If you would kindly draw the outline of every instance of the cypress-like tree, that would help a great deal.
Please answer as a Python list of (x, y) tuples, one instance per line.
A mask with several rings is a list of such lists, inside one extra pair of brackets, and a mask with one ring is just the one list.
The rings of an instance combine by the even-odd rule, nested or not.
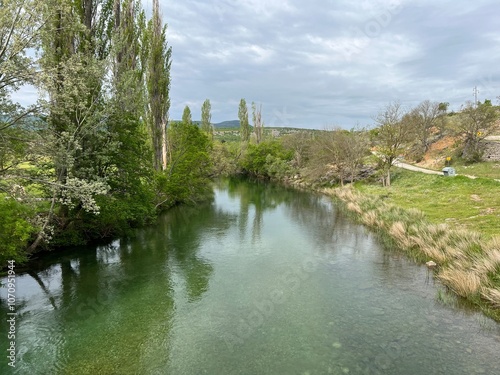
[(239, 106), (238, 116), (240, 123), (240, 130), (241, 140), (246, 143), (249, 139), (250, 135), (250, 128), (248, 116), (248, 110), (247, 105), (245, 99), (241, 98)]
[(190, 108), (186, 105), (183, 111), (182, 119), (182, 123), (185, 125), (192, 125), (192, 117)]
[(168, 45), (166, 38), (167, 25), (163, 26), (159, 6), (159, 0), (153, 0), (153, 16), (148, 26), (149, 42), (150, 46), (147, 70), (147, 85), (148, 99), (147, 104), (148, 120), (154, 155), (154, 166), (156, 170), (166, 169), (167, 159), (167, 141), (166, 137), (168, 116), (170, 105), (170, 100), (169, 93), (170, 87), (171, 49)]
[(211, 122), (211, 104), (209, 99), (206, 99), (203, 104), (201, 110), (201, 129), (208, 135), (209, 139), (213, 139), (213, 128)]

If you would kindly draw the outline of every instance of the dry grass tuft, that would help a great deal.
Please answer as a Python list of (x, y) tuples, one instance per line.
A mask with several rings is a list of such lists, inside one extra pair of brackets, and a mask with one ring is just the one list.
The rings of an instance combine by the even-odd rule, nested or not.
[(487, 243), (485, 247), (486, 251), (493, 250), (500, 250), (500, 236), (495, 236)]
[(475, 262), (474, 269), (479, 275), (486, 275), (489, 273), (497, 272), (500, 268), (500, 250), (490, 250), (484, 254), (484, 257), (482, 257)]
[(340, 199), (347, 202), (351, 202), (356, 201), (359, 195), (357, 194), (350, 188), (344, 187), (346, 188), (338, 188), (334, 190), (334, 194)]
[(451, 268), (443, 269), (438, 276), (442, 281), (446, 285), (450, 288), (457, 294), (463, 297), (471, 297), (477, 294), (479, 290), (481, 282), (480, 278), (472, 271), (468, 271), (463, 269), (453, 268), (449, 267)]
[(396, 221), (398, 222), (393, 223), (389, 230), (389, 234), (399, 241), (407, 239), (407, 235), (406, 228), (404, 223), (400, 221)]
[(358, 214), (362, 214), (362, 210), (360, 206), (356, 203), (352, 202), (349, 202), (347, 205), (347, 209), (351, 211), (356, 212)]
[(489, 288), (485, 288), (481, 293), (482, 297), (486, 299), (492, 306), (496, 308), (500, 308), (500, 291), (496, 289)]
[(367, 211), (369, 212), (365, 212), (362, 216), (362, 222), (366, 225), (373, 227), (377, 226), (378, 224), (378, 219), (377, 215), (375, 211)]

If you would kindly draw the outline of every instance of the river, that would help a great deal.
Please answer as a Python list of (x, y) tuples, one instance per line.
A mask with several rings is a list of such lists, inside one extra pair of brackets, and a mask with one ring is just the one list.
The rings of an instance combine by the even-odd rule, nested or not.
[(437, 282), (427, 268), (409, 261), (395, 249), (384, 247), (375, 235), (351, 220), (326, 197), (292, 190), (271, 184), (232, 179), (215, 182), (213, 201), (196, 207), (176, 207), (160, 217), (157, 224), (135, 231), (133, 236), (117, 239), (106, 245), (82, 247), (52, 254), (35, 263), (32, 272), (16, 274), (16, 368), (9, 367), (7, 356), (7, 289), (0, 289), (1, 343), (0, 374), (7, 374), (299, 374), (500, 374), (500, 325), (474, 310), (464, 307)]

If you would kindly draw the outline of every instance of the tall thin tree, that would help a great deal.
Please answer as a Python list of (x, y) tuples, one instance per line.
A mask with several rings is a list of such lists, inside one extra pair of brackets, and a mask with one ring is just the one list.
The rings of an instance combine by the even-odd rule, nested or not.
[(250, 133), (250, 128), (248, 116), (248, 110), (247, 105), (245, 99), (241, 98), (239, 106), (238, 116), (240, 123), (240, 128), (241, 140), (246, 143), (249, 139)]
[(186, 105), (183, 111), (182, 119), (182, 123), (185, 125), (192, 125), (192, 116), (190, 108)]
[(210, 139), (213, 139), (213, 128), (211, 122), (211, 104), (209, 99), (206, 99), (203, 104), (201, 110), (201, 128), (207, 135)]
[(153, 16), (148, 26), (150, 37), (150, 46), (147, 73), (148, 109), (148, 118), (154, 154), (154, 166), (156, 170), (165, 170), (167, 162), (167, 130), (168, 114), (170, 107), (170, 99), (169, 95), (170, 87), (171, 49), (168, 45), (166, 37), (167, 26), (163, 25), (159, 5), (159, 0), (153, 0)]
[(254, 132), (256, 139), (256, 143), (258, 144), (262, 141), (263, 131), (262, 112), (262, 105), (257, 106), (253, 101), (252, 104), (252, 114), (253, 120)]

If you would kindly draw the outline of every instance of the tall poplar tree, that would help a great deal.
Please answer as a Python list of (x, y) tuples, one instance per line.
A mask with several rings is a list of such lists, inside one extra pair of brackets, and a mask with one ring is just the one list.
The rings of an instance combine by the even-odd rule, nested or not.
[(192, 116), (190, 108), (186, 105), (183, 111), (182, 119), (182, 123), (185, 125), (192, 125)]
[(264, 125), (262, 121), (262, 106), (257, 107), (255, 103), (253, 101), (252, 103), (252, 116), (253, 120), (254, 132), (256, 139), (256, 143), (258, 144), (262, 141), (263, 131), (263, 127)]
[(210, 139), (213, 139), (213, 128), (211, 122), (211, 104), (209, 99), (206, 99), (203, 104), (201, 110), (201, 129), (207, 134)]
[(100, 163), (102, 172), (107, 178), (116, 199), (108, 204), (117, 204), (118, 201), (141, 212), (148, 211), (144, 208), (148, 203), (148, 190), (152, 169), (150, 144), (146, 127), (143, 120), (146, 99), (145, 78), (145, 69), (148, 46), (147, 42), (146, 17), (139, 0), (115, 0), (114, 8), (112, 57), (111, 58), (113, 76), (111, 84), (112, 90), (106, 107), (107, 131), (107, 136), (102, 146), (106, 151), (106, 159)]
[(170, 87), (171, 49), (168, 45), (166, 37), (167, 26), (162, 24), (161, 14), (159, 8), (159, 0), (153, 0), (153, 13), (152, 20), (148, 23), (149, 45), (149, 55), (146, 74), (148, 98), (147, 104), (148, 120), (154, 155), (154, 166), (156, 170), (165, 170), (167, 162), (167, 129), (168, 114), (170, 106), (170, 100), (169, 93)]
[(250, 128), (248, 116), (248, 110), (247, 105), (245, 99), (242, 98), (240, 101), (238, 113), (238, 117), (240, 122), (240, 130), (241, 140), (246, 143), (249, 139), (250, 135)]

